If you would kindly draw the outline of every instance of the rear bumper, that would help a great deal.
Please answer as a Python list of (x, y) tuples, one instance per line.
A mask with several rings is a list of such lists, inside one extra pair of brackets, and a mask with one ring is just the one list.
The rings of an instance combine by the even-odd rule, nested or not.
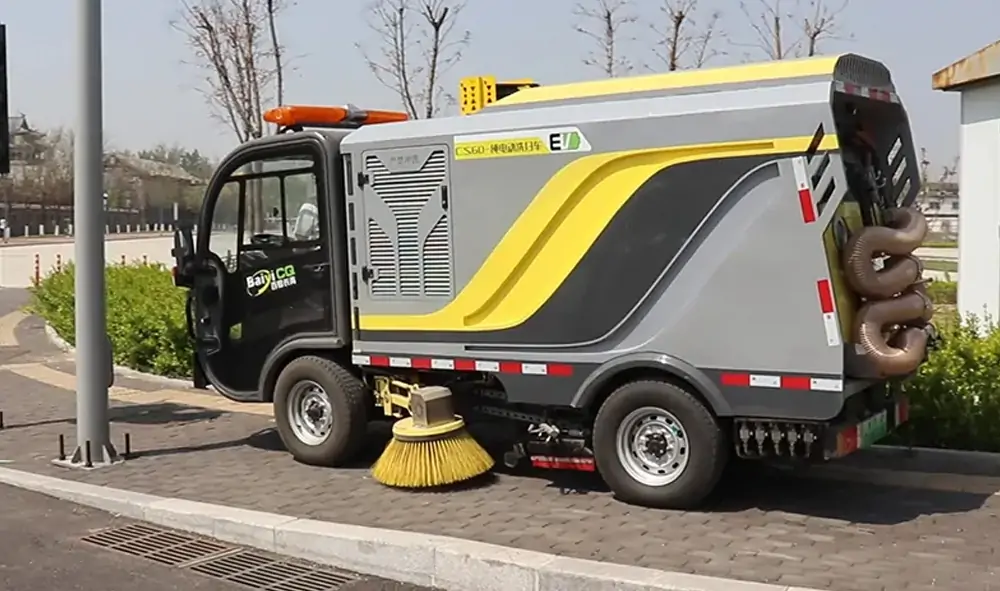
[(830, 460), (844, 457), (856, 451), (870, 447), (891, 433), (908, 420), (909, 416), (909, 401), (904, 395), (896, 394), (891, 405), (861, 421), (834, 424), (825, 430), (823, 453), (826, 460)]

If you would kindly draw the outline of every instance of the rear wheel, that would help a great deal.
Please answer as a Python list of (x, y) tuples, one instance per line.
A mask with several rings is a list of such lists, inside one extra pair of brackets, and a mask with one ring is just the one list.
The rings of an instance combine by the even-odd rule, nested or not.
[(669, 509), (690, 509), (700, 504), (712, 491), (718, 482), (729, 455), (723, 431), (710, 411), (691, 393), (670, 382), (644, 380), (625, 384), (612, 393), (599, 410), (594, 425), (594, 444), (595, 460), (605, 481), (620, 500), (644, 506)]
[(310, 465), (339, 466), (351, 461), (360, 447), (366, 434), (370, 402), (368, 393), (362, 381), (337, 363), (318, 356), (304, 356), (290, 362), (281, 372), (276, 382), (274, 397), (274, 414), (279, 434), (285, 446), (296, 460)]

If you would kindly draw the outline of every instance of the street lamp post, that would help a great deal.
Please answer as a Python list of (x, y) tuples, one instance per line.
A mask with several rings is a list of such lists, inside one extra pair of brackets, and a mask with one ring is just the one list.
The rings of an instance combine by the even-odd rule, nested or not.
[(102, 30), (102, 8), (100, 0), (76, 0), (78, 34), (76, 55), (77, 63), (77, 128), (74, 151), (74, 211), (76, 272), (75, 276), (77, 381), (77, 448), (68, 461), (70, 465), (90, 468), (113, 463), (119, 458), (110, 438), (108, 407), (109, 370), (111, 350), (106, 333), (106, 323), (103, 182)]

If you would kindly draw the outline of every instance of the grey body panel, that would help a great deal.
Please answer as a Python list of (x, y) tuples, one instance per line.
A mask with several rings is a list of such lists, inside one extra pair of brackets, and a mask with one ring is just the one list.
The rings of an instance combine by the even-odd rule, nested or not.
[[(534, 376), (502, 376), (511, 402), (581, 407), (588, 405), (605, 379), (628, 367), (660, 368), (694, 384), (719, 415), (828, 419), (838, 412), (851, 385), (840, 392), (774, 391), (763, 395), (719, 388), (718, 373), (728, 371), (805, 374), (839, 379), (843, 369), (842, 347), (830, 345), (819, 305), (816, 282), (829, 276), (821, 234), (843, 197), (846, 185), (837, 152), (816, 186), (836, 185), (816, 223), (803, 223), (791, 157), (776, 157), (754, 169), (733, 185), (637, 306), (611, 332), (589, 342), (543, 345), (514, 342), (485, 344), (354, 338), (355, 353), (575, 364), (585, 372), (563, 381)], [(726, 87), (710, 92), (668, 92), (532, 105), (520, 108), (492, 107), (475, 115), (363, 127), (344, 139), (341, 148), (359, 166), (369, 156), (390, 150), (419, 151), (444, 145), (452, 156), (455, 136), (575, 126), (585, 135), (593, 154), (703, 144), (812, 136), (820, 125), (833, 135), (830, 79), (803, 79), (763, 85)], [(460, 293), (543, 186), (579, 154), (449, 161), (446, 183), (451, 193), (450, 214), (453, 273), (451, 295)], [(446, 306), (451, 298), (410, 297), (381, 302), (363, 295), (356, 301), (362, 314), (425, 314)], [(368, 194), (355, 190), (348, 199), (358, 211), (368, 212)], [(361, 222), (349, 236), (361, 246), (369, 243)], [(352, 269), (359, 276), (368, 257), (362, 253)]]

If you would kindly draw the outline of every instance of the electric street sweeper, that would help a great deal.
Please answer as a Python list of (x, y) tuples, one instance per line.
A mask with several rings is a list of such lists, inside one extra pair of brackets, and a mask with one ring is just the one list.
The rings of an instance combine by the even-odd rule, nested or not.
[(872, 444), (908, 418), (900, 383), (919, 368), (935, 335), (920, 262), (911, 255), (928, 231), (924, 217), (911, 206), (920, 186), (908, 118), (884, 64), (849, 54), (551, 86), (481, 77), (461, 81), (461, 116), (414, 121), (397, 112), (315, 106), (280, 106), (265, 114), (281, 133), (244, 144), (227, 156), (210, 181), (195, 233), (184, 227), (175, 235), (176, 284), (189, 289), (189, 328), (197, 346), (195, 381), (237, 401), (273, 401), (278, 432), (295, 459), (312, 465), (343, 466), (359, 453), (370, 421), (394, 420), (392, 441), (373, 469), (375, 479), (393, 487), (422, 488), (466, 480), (490, 470), (499, 456), (506, 465), (598, 473), (621, 500), (652, 507), (694, 507), (713, 490), (730, 455), (774, 461), (828, 461)]

